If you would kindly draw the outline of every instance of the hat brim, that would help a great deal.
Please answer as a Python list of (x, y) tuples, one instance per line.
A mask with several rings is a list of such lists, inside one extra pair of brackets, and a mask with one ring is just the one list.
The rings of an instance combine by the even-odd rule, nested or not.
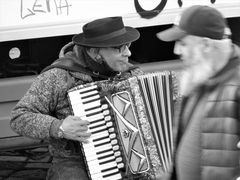
[(180, 39), (186, 36), (187, 34), (187, 32), (181, 29), (177, 26), (174, 26), (170, 28), (161, 32), (157, 33), (156, 35), (160, 40), (168, 42), (173, 41), (179, 40)]
[(93, 42), (88, 40), (84, 38), (84, 34), (82, 33), (78, 34), (72, 37), (74, 38), (72, 39), (75, 44), (90, 47), (112, 47), (121, 45), (135, 41), (140, 37), (140, 33), (135, 29), (131, 27), (126, 26), (125, 28), (126, 32), (123, 34), (119, 36), (114, 37), (109, 39), (95, 41)]

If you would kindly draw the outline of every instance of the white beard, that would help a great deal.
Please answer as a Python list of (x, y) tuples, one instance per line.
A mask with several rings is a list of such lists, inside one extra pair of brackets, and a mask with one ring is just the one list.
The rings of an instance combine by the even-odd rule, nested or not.
[(182, 71), (180, 78), (180, 93), (183, 95), (188, 95), (191, 93), (198, 87), (204, 83), (213, 75), (213, 71), (210, 64), (206, 63), (206, 61), (203, 61), (199, 64), (197, 64), (190, 67), (188, 67)]
[(217, 46), (217, 48), (213, 50), (214, 49), (210, 49), (211, 51), (212, 52), (207, 54), (211, 56), (204, 57), (201, 51), (196, 47), (193, 51), (193, 56), (189, 57), (189, 59), (186, 59), (185, 62), (186, 67), (182, 72), (180, 79), (180, 93), (183, 95), (188, 95), (193, 92), (196, 88), (203, 84), (215, 74), (222, 68), (225, 66), (229, 59), (229, 58), (231, 51), (231, 40), (227, 39), (227, 40), (216, 41), (214, 42)]

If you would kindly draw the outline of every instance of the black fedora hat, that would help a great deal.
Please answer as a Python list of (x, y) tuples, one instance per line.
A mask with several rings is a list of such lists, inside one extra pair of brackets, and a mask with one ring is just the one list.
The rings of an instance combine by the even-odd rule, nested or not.
[(73, 37), (73, 42), (78, 45), (86, 46), (91, 47), (113, 47), (132, 42), (138, 39), (140, 35), (138, 31), (134, 28), (126, 26), (124, 26), (122, 19), (122, 17), (118, 16), (120, 17), (109, 17), (95, 20), (86, 24), (82, 27), (83, 32), (74, 36)]

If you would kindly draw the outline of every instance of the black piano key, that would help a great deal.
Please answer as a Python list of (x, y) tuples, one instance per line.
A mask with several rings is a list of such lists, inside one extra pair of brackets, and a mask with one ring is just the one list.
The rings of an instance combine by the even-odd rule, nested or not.
[(117, 166), (116, 166), (102, 170), (100, 171), (102, 172), (106, 172), (117, 168)]
[(115, 159), (111, 159), (113, 160), (109, 160), (102, 162), (100, 162), (99, 165), (101, 165), (106, 164), (111, 162), (115, 162)]
[(107, 178), (114, 175), (119, 174), (119, 170), (118, 172), (111, 173), (106, 175), (103, 175), (103, 178)]
[(108, 127), (104, 124), (105, 125), (101, 124), (99, 125), (89, 127), (90, 130), (95, 129), (99, 127), (105, 126)]
[(96, 98), (86, 101), (82, 102), (83, 105), (86, 104), (97, 101), (101, 100), (101, 98), (100, 97), (96, 97)]
[(93, 146), (95, 147), (98, 147), (103, 145), (111, 143), (110, 142), (110, 138), (109, 141), (99, 144)]
[(99, 133), (103, 131), (107, 130), (107, 127), (106, 127), (102, 129), (94, 132), (90, 132), (93, 134)]
[(94, 121), (91, 121), (90, 124), (98, 123), (99, 122), (104, 121), (104, 118), (99, 119)]
[(82, 94), (90, 92), (95, 90), (99, 91), (99, 88), (96, 84), (95, 86), (91, 86), (83, 88), (79, 90), (79, 94)]
[(98, 142), (96, 141), (102, 140), (110, 137), (107, 135), (99, 138), (94, 139), (93, 142)]

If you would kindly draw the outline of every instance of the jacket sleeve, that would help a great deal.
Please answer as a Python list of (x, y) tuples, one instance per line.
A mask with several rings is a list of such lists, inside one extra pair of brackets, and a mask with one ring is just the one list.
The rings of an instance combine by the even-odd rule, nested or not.
[[(68, 87), (66, 75), (67, 72), (62, 70), (57, 69), (53, 69), (39, 75), (35, 80), (29, 89), (26, 93), (13, 109), (12, 111), (10, 125), (13, 130), (18, 134), (32, 138), (41, 139), (47, 139), (51, 136), (56, 136), (56, 132), (50, 132), (52, 131), (56, 131), (62, 122), (54, 116), (54, 112), (57, 105), (57, 102), (60, 97), (64, 97), (64, 94), (60, 93), (66, 93)], [(54, 124), (54, 128), (50, 128), (52, 124)]]

